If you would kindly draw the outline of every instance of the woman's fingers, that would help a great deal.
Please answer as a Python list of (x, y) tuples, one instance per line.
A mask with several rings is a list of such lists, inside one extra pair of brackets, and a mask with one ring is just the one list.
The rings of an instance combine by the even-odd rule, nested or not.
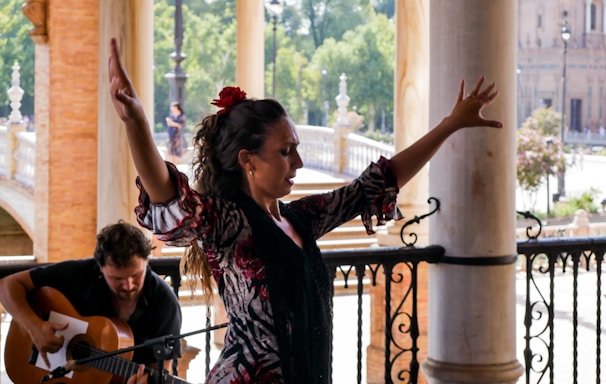
[(147, 384), (148, 380), (148, 375), (144, 373), (145, 367), (144, 365), (140, 365), (136, 374), (132, 376), (128, 379), (127, 384)]

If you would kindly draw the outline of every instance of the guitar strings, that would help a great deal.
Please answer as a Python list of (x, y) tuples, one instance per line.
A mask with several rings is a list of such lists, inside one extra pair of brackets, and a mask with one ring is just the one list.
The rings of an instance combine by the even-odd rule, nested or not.
[[(105, 358), (85, 363), (87, 365), (99, 369), (124, 377), (129, 377), (133, 375), (137, 372), (139, 366), (140, 365), (120, 356), (113, 355)], [(79, 342), (73, 344), (72, 351), (76, 352), (71, 355), (77, 355), (77, 353), (81, 353), (84, 358), (93, 357), (105, 354), (106, 352), (87, 343)], [(166, 375), (163, 381), (167, 384), (176, 384), (183, 383), (187, 384), (187, 382), (175, 377), (171, 375)], [(159, 375), (163, 375), (163, 371), (155, 370), (145, 366), (143, 371), (151, 377), (156, 377)], [(75, 360), (78, 362), (79, 358)]]
[[(110, 372), (115, 372), (117, 368), (119, 375), (125, 377), (135, 374), (138, 368), (138, 364), (132, 362), (124, 358), (117, 356), (109, 356), (109, 357), (93, 361), (87, 362), (86, 365), (106, 370)], [(94, 347), (89, 344), (77, 343), (72, 347), (72, 356), (85, 356), (85, 358), (99, 356), (105, 354), (106, 352), (100, 349)], [(151, 369), (145, 366), (145, 372), (149, 374), (151, 373)]]

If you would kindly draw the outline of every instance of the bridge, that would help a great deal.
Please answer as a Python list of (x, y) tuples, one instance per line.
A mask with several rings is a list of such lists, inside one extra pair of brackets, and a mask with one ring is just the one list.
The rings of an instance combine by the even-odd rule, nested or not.
[[(7, 240), (2, 243), (13, 245), (0, 249), (0, 255), (5, 254), (17, 255), (32, 254), (32, 242), (35, 225), (35, 206), (34, 201), (35, 187), (36, 157), (35, 146), (36, 136), (35, 132), (27, 132), (23, 124), (0, 125), (0, 238)], [(394, 146), (374, 141), (352, 132), (342, 127), (338, 128), (299, 125), (297, 129), (301, 143), (300, 150), (306, 168), (337, 175), (345, 179), (355, 177), (366, 168), (371, 161), (376, 161), (380, 156), (391, 157), (394, 152)], [(162, 143), (158, 141), (158, 147), (162, 154), (165, 149)]]

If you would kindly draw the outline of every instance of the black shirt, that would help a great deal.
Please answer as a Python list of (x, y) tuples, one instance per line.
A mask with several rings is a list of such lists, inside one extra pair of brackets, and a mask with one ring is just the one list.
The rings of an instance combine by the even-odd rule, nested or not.
[[(71, 260), (31, 269), (30, 275), (35, 287), (49, 286), (58, 290), (65, 296), (81, 316), (102, 316), (115, 319), (117, 315), (113, 309), (110, 290), (97, 263), (93, 258), (79, 260)], [(135, 344), (139, 344), (148, 339), (171, 335), (176, 335), (180, 333), (182, 317), (177, 297), (167, 283), (154, 272), (148, 264), (144, 282), (142, 294), (133, 313), (127, 322), (133, 333)], [(148, 365), (157, 361), (151, 348), (135, 349), (132, 361)], [(172, 358), (181, 357), (180, 344), (177, 340), (173, 353)]]

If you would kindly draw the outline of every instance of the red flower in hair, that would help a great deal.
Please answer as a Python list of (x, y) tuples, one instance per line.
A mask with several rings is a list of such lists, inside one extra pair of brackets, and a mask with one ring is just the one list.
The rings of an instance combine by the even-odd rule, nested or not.
[(218, 115), (224, 113), (229, 112), (230, 109), (244, 100), (246, 100), (246, 92), (242, 90), (238, 87), (232, 87), (228, 86), (223, 88), (219, 94), (219, 99), (213, 99), (211, 104), (223, 109), (217, 112)]

